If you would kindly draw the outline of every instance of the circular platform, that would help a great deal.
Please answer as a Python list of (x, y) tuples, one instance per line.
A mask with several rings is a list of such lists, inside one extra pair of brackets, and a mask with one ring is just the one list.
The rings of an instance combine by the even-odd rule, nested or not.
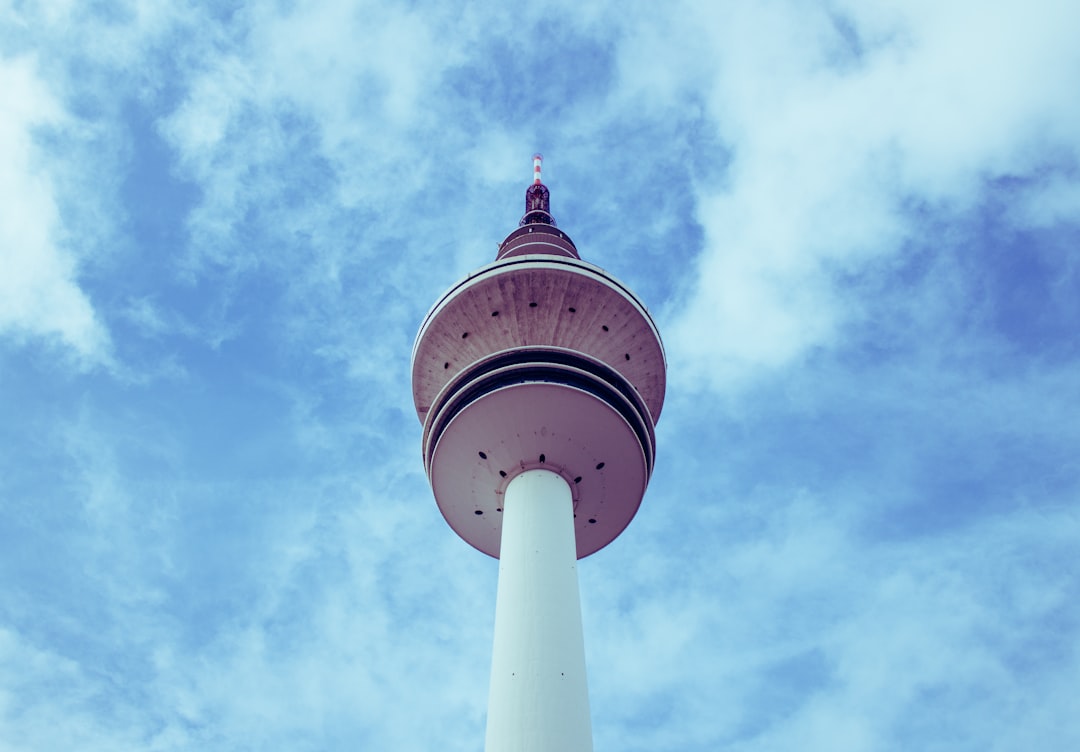
[(496, 558), (499, 554), (503, 494), (511, 479), (527, 469), (542, 468), (557, 472), (568, 482), (574, 498), (577, 557), (585, 557), (613, 541), (628, 525), (640, 505), (650, 475), (651, 446), (647, 454), (633, 426), (608, 401), (584, 389), (561, 383), (525, 381), (493, 389), (476, 399), (452, 416), (433, 443), (426, 463), (438, 506), (451, 527), (472, 546)]
[(583, 353), (614, 368), (640, 393), (655, 424), (662, 410), (666, 381), (666, 362), (659, 334), (645, 306), (625, 286), (599, 268), (577, 259), (540, 255), (514, 256), (483, 267), (448, 290), (429, 312), (418, 333), (412, 357), (412, 379), (415, 407), (422, 424), (439, 390), (474, 363), (494, 353), (524, 346), (552, 346)]
[(613, 541), (635, 516), (652, 473), (655, 448), (654, 424), (663, 406), (667, 365), (659, 335), (645, 307), (626, 287), (599, 269), (576, 258), (539, 254), (507, 257), (477, 271), (445, 293), (425, 318), (413, 349), (412, 380), (416, 412), (424, 426), (423, 459), (440, 509), (450, 526), (472, 546), (492, 556), (499, 556), (503, 492), (511, 480), (526, 469), (543, 468), (559, 473), (571, 487), (575, 508), (575, 532), (578, 558), (588, 555)]

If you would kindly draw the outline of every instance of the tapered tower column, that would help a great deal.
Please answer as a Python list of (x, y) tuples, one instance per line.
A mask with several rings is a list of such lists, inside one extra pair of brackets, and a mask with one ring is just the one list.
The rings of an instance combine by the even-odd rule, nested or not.
[(589, 752), (593, 750), (578, 583), (572, 494), (569, 485), (559, 474), (539, 468), (518, 474), (505, 489), (494, 641), (485, 752)]

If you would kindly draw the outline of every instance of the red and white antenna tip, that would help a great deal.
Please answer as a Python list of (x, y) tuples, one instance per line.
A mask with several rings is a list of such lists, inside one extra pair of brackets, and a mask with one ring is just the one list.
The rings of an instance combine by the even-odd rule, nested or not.
[(541, 184), (541, 174), (542, 154), (535, 154), (533, 158), (534, 168), (534, 184)]

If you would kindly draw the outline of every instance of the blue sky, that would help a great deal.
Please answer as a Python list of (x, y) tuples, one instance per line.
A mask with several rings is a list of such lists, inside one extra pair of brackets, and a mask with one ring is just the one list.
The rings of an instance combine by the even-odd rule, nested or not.
[(670, 376), (653, 481), (636, 520), (617, 541), (579, 566), (596, 750), (1041, 750), (1080, 748), (1076, 687), (1080, 671), (1080, 420), (1080, 96), (1080, 11), (1072, 2), (736, 2), (468, 4), (410, 2), (92, 3), (0, 2), (0, 748), (14, 750), (479, 750), (483, 741), (497, 564), (458, 539), (441, 519), (424, 476), (408, 378), (411, 343), (425, 311), (446, 287), (487, 261), (520, 217), (534, 150), (542, 152), (555, 215), (586, 258), (626, 282), (651, 308), (666, 342)]

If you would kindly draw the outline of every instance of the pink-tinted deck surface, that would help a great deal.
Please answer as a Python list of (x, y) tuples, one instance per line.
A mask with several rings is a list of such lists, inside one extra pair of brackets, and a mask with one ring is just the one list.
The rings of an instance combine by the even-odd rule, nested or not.
[(532, 383), (498, 389), (473, 403), (451, 421), (436, 445), (429, 473), (439, 507), (451, 527), (471, 545), (493, 556), (499, 555), (503, 493), (510, 480), (525, 469), (544, 468), (561, 474), (571, 487), (575, 504), (575, 527), (578, 558), (586, 556), (608, 544), (629, 524), (640, 504), (648, 479), (648, 466), (638, 438), (626, 421), (603, 400), (577, 389), (558, 384)]
[(489, 354), (521, 346), (548, 345), (583, 352), (619, 371), (641, 395), (655, 424), (661, 412), (666, 384), (666, 363), (659, 335), (646, 309), (626, 287), (596, 267), (576, 259), (535, 255), (510, 258), (484, 267), (449, 290), (425, 318), (414, 348), (412, 378), (415, 405), (420, 422), (424, 422), (436, 394), (458, 373)]

